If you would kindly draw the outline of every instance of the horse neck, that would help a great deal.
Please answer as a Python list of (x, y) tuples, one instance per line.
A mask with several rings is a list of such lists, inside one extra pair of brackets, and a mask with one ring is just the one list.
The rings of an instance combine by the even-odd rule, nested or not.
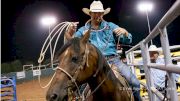
[[(97, 96), (98, 99), (101, 95), (104, 98), (103, 96), (105, 95), (109, 95), (109, 92), (114, 92), (115, 88), (117, 83), (116, 78), (113, 72), (106, 61), (101, 53), (96, 47), (92, 45), (91, 49), (92, 49), (89, 54), (90, 54), (89, 59), (90, 60), (92, 60), (89, 68), (95, 68), (96, 66), (96, 70), (95, 75), (97, 72), (97, 75), (95, 77), (93, 76), (90, 77), (87, 81), (90, 87), (92, 92), (96, 89), (98, 89), (94, 92), (93, 97), (94, 99), (94, 96)], [(98, 57), (99, 58), (98, 62), (96, 61), (95, 61), (94, 57)], [(94, 56), (93, 58), (91, 57)]]
[(92, 91), (95, 91), (93, 90), (98, 89), (94, 92), (93, 96), (94, 95), (98, 97), (102, 95), (103, 97), (106, 93), (108, 96), (109, 92), (113, 92), (115, 90), (116, 84), (115, 82), (116, 78), (114, 74), (110, 68), (111, 67), (106, 68), (108, 67), (103, 67), (103, 69), (107, 69), (106, 73), (105, 70), (101, 70), (96, 77), (92, 77), (89, 81), (88, 83)]

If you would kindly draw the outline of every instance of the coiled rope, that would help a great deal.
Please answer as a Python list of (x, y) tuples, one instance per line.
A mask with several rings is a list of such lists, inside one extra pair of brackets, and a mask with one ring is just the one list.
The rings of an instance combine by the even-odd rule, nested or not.
[[(40, 72), (41, 63), (43, 62), (45, 56), (48, 49), (49, 47), (50, 49), (50, 45), (53, 39), (54, 41), (55, 39), (55, 43), (53, 47), (53, 51), (51, 55), (52, 59), (54, 59), (54, 56), (58, 40), (59, 40), (60, 36), (64, 30), (65, 28), (67, 32), (67, 30), (68, 30), (70, 26), (73, 26), (74, 22), (64, 22), (60, 23), (54, 27), (52, 31), (51, 30), (43, 45), (41, 50), (39, 60), (38, 58), (39, 67), (38, 65), (39, 69)], [(40, 78), (40, 74), (38, 77), (39, 84), (41, 88), (45, 88), (49, 86), (53, 79), (56, 73), (57, 72), (55, 72), (48, 83), (44, 86), (42, 85), (40, 81), (41, 81)], [(52, 69), (54, 70), (58, 69), (56, 68), (58, 67), (54, 68)], [(57, 31), (54, 33), (54, 32), (56, 29)]]

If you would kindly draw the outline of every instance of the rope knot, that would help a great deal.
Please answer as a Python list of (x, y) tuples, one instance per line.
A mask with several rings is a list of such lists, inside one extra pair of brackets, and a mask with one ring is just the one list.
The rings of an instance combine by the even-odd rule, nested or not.
[(70, 80), (73, 82), (77, 81), (73, 78)]

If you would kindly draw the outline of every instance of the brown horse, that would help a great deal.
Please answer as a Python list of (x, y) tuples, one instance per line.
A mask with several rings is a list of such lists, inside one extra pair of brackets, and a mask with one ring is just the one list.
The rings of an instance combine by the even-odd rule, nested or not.
[(74, 38), (67, 43), (61, 48), (59, 58), (59, 65), (55, 73), (56, 73), (50, 86), (47, 93), (46, 97), (47, 101), (66, 101), (68, 97), (69, 93), (69, 89), (73, 90), (76, 89), (78, 90), (78, 94), (80, 95), (79, 89), (79, 85), (80, 85), (87, 82), (89, 85), (92, 92), (91, 94), (93, 97), (93, 101), (130, 101), (134, 100), (131, 89), (126, 89), (124, 88), (128, 88), (128, 84), (122, 82), (118, 80), (112, 70), (108, 64), (100, 51), (93, 45), (88, 42), (89, 38), (90, 31), (87, 31), (83, 37), (81, 38)]

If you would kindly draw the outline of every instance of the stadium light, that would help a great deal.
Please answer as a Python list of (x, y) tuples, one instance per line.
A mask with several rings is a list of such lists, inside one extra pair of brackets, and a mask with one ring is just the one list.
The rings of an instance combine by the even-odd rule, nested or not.
[[(48, 26), (49, 28), (49, 35), (51, 32), (51, 26), (57, 22), (55, 17), (50, 15), (46, 15), (48, 16), (43, 16), (40, 21), (43, 26)], [(49, 39), (50, 41), (50, 47), (51, 61), (51, 66), (53, 69), (53, 62), (52, 51), (51, 38), (51, 34)]]
[[(151, 31), (149, 20), (148, 12), (151, 12), (153, 10), (153, 6), (154, 7), (152, 2), (148, 1), (142, 1), (144, 2), (140, 2), (137, 7), (138, 7), (138, 10), (142, 12), (145, 12), (146, 14), (147, 21), (148, 25), (149, 35)], [(151, 41), (151, 45), (153, 45), (152, 39)]]

